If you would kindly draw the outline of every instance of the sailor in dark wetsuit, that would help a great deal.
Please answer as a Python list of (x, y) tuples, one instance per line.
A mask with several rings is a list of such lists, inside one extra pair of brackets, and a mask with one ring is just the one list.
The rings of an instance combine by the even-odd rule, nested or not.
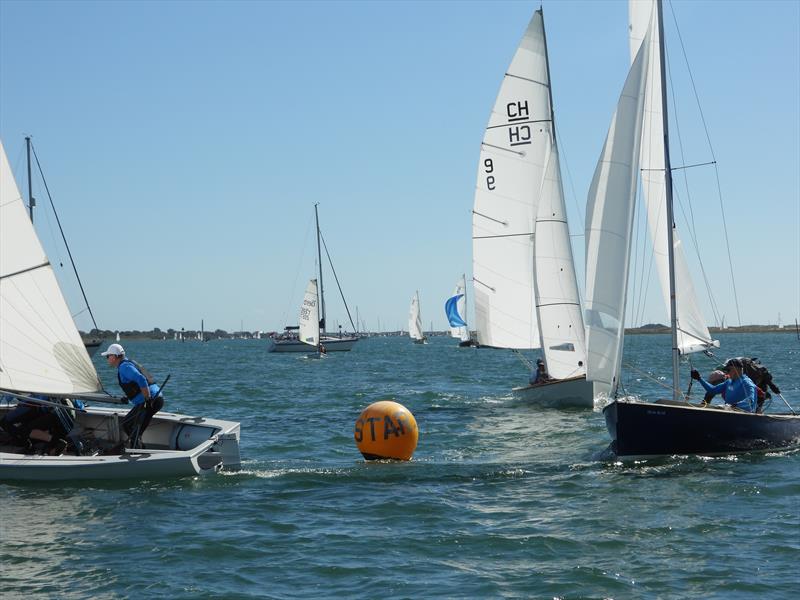
[(119, 344), (111, 344), (106, 352), (101, 353), (112, 367), (117, 368), (118, 382), (129, 401), (134, 406), (123, 419), (122, 426), (128, 437), (129, 448), (141, 447), (141, 437), (152, 419), (153, 415), (163, 408), (164, 401), (159, 388), (146, 374), (141, 366), (126, 357), (123, 347)]

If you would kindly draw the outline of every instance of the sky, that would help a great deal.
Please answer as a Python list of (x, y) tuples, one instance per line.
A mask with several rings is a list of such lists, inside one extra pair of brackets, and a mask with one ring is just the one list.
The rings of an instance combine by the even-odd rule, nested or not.
[[(423, 325), (445, 329), (444, 303), (463, 272), (471, 277), (471, 216), (480, 143), (503, 76), (534, 10), (543, 5), (562, 171), (579, 283), (583, 289), (585, 198), (629, 64), (626, 1), (449, 2), (22, 2), (0, 1), (0, 133), (21, 190), (27, 190), (24, 137), (30, 134), (100, 329), (196, 328), (273, 331), (295, 322), (305, 286), (315, 271), (314, 204), (319, 202), (320, 226), (351, 311), (368, 330), (407, 328), (410, 298), (419, 289)], [(717, 165), (689, 169), (689, 189), (677, 181), (678, 227), (696, 231), (697, 246), (684, 236), (701, 306), (709, 324), (794, 323), (800, 307), (800, 1), (677, 1), (665, 4), (668, 51), (679, 136), (673, 130), (673, 166), (717, 161)], [(82, 331), (90, 328), (41, 181), (34, 178), (35, 224)], [(629, 303), (628, 325), (669, 321), (653, 276), (638, 283), (645, 297)], [(329, 329), (350, 328), (330, 269), (324, 272)]]

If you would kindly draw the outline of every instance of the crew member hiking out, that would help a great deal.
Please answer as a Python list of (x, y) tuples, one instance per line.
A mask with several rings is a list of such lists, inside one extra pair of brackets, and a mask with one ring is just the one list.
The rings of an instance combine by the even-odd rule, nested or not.
[(129, 448), (142, 448), (141, 438), (144, 432), (151, 422), (153, 415), (163, 408), (164, 400), (158, 385), (154, 384), (153, 379), (143, 367), (134, 361), (126, 357), (124, 348), (119, 344), (111, 344), (107, 350), (101, 354), (107, 358), (109, 365), (117, 369), (118, 382), (129, 402), (134, 406), (122, 420), (122, 427), (127, 437), (127, 444)]

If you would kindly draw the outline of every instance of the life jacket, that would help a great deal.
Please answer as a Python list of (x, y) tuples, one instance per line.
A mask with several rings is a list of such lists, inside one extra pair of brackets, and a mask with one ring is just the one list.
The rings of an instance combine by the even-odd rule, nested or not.
[[(139, 385), (132, 381), (127, 382), (123, 382), (119, 374), (119, 366), (118, 369), (118, 382), (123, 391), (128, 399), (132, 400), (134, 398), (141, 392)], [(131, 363), (146, 379), (148, 386), (154, 384), (154, 379), (144, 367), (135, 361), (126, 358), (120, 362), (120, 366), (126, 362)]]

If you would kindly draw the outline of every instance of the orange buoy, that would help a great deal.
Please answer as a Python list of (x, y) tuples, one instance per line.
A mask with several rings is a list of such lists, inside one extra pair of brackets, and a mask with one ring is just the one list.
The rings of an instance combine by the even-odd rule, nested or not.
[(354, 438), (359, 450), (366, 460), (388, 459), (410, 460), (417, 445), (419, 433), (416, 421), (412, 413), (399, 403), (387, 400), (373, 403), (364, 410), (355, 423)]

